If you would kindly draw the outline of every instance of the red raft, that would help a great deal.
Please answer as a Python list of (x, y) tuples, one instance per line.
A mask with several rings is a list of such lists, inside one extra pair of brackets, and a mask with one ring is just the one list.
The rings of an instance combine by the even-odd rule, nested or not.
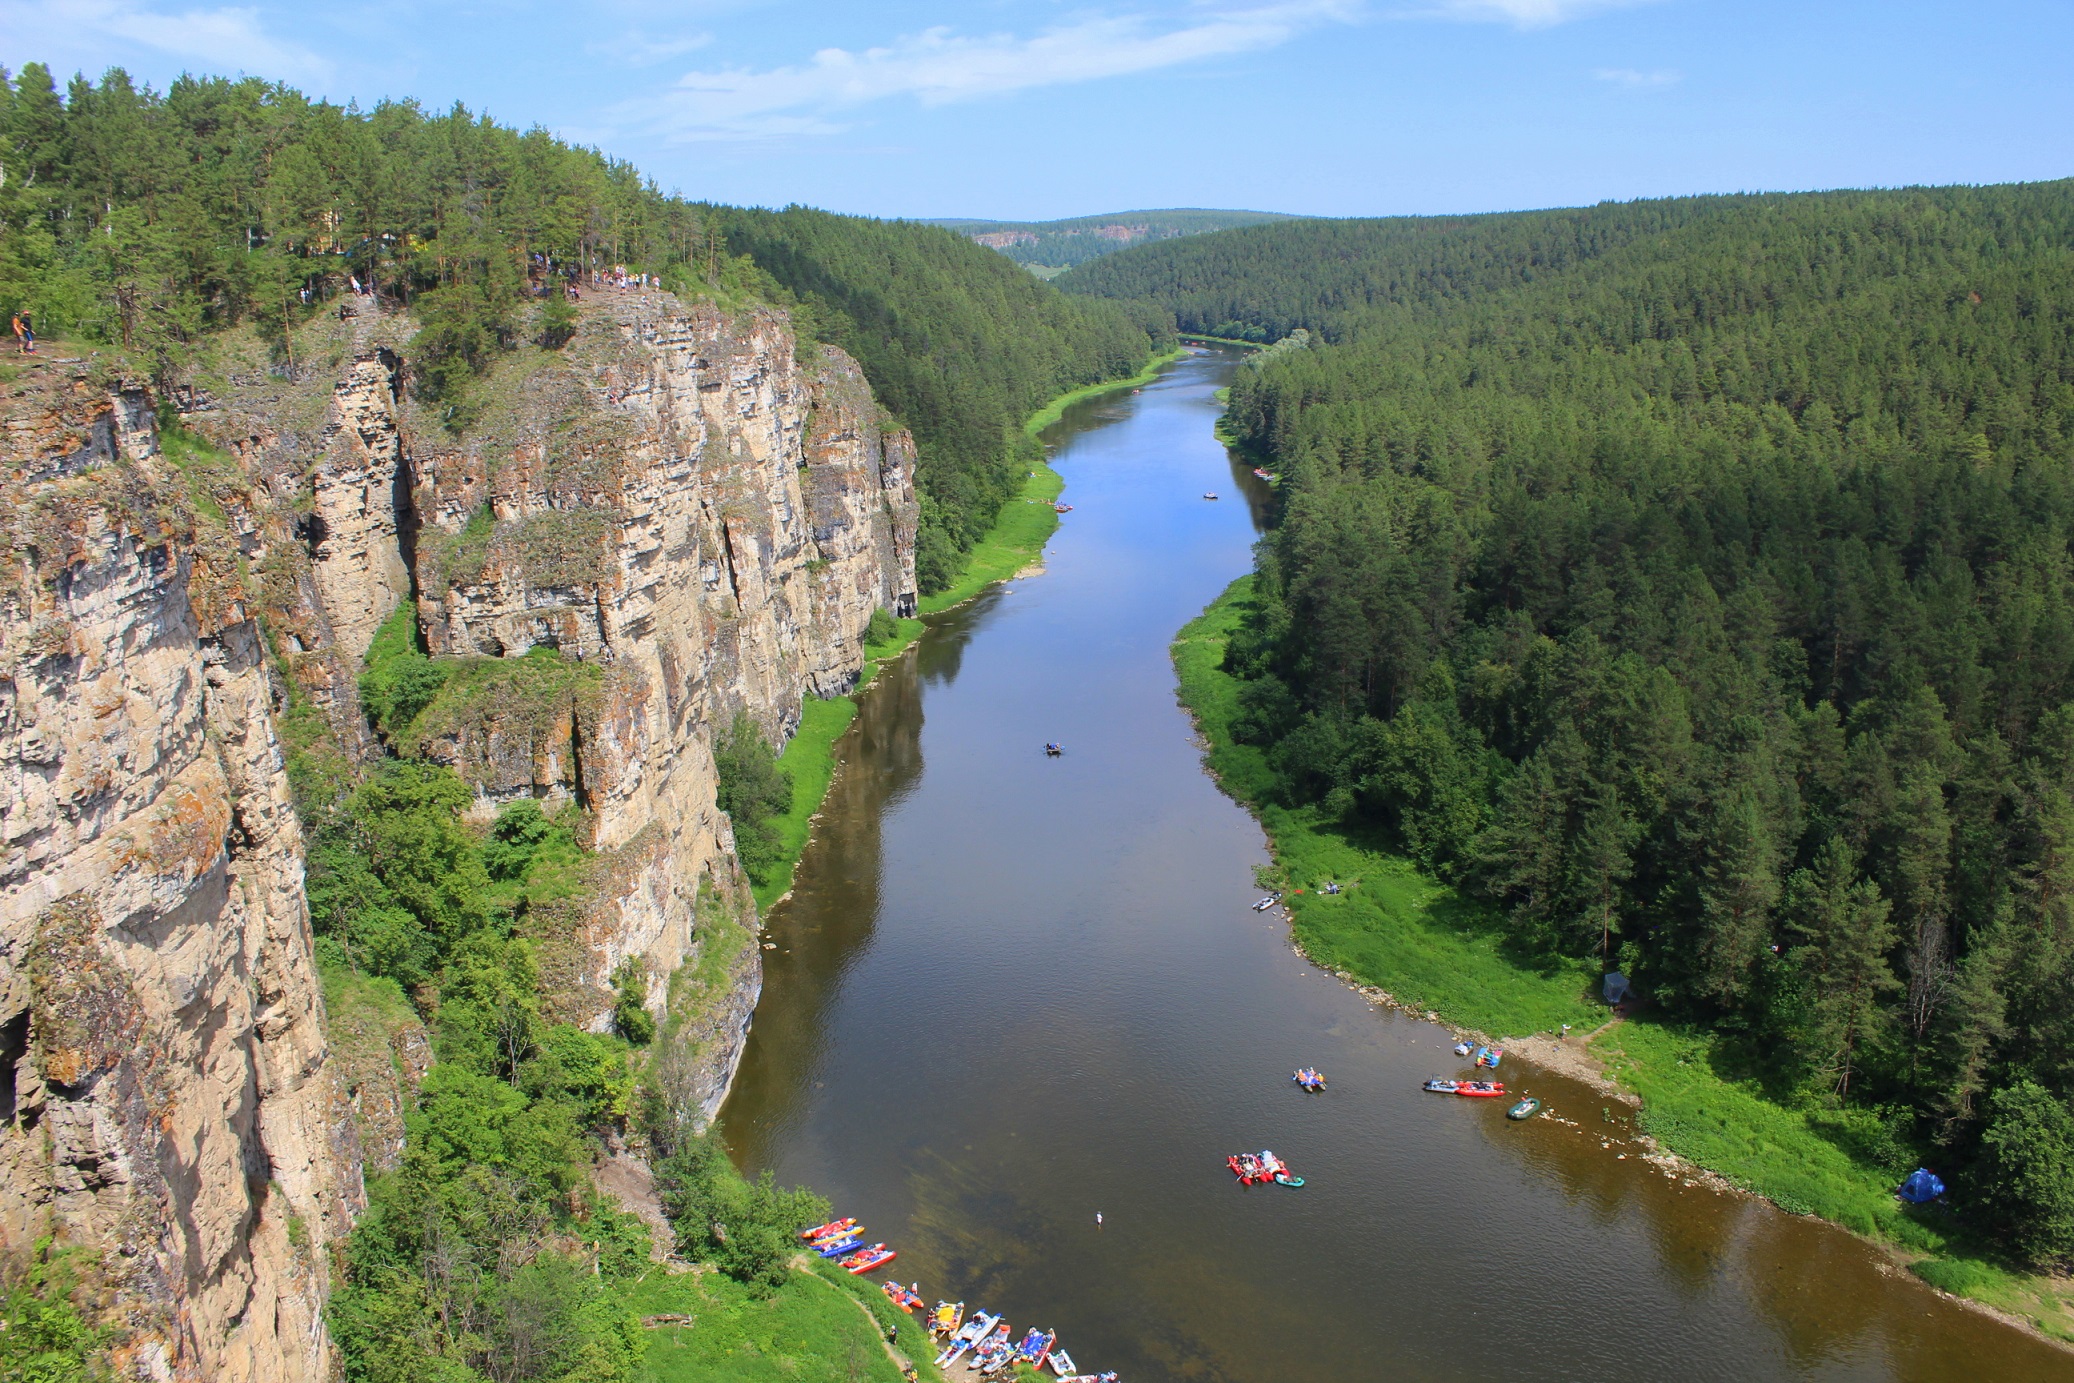
[(1479, 1081), (1463, 1081), (1454, 1093), (1464, 1097), (1487, 1098), (1499, 1097), (1505, 1095), (1505, 1085), (1501, 1082)]

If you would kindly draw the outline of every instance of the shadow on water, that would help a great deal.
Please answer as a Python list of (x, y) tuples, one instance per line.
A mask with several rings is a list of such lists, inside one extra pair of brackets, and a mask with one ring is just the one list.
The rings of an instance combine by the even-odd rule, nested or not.
[(821, 809), (823, 820), (840, 820), (842, 830), (818, 833), (796, 874), (791, 903), (776, 910), (768, 937), (777, 948), (764, 951), (764, 986), (751, 1036), (726, 1112), (726, 1134), (734, 1157), (745, 1164), (763, 1162), (767, 1140), (782, 1133), (783, 1115), (801, 1105), (804, 1085), (817, 1078), (828, 1037), (825, 1023), (846, 970), (868, 948), (879, 915), (882, 853), (880, 826), (887, 811), (922, 778), (923, 689), (912, 652), (882, 667), (838, 747), (839, 767)]

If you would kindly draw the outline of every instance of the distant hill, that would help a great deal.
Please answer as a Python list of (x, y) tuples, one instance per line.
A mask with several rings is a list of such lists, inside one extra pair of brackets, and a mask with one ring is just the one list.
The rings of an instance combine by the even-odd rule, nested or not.
[(962, 218), (939, 218), (927, 223), (955, 230), (1048, 278), (1070, 267), (1129, 246), (1232, 228), (1300, 218), (1283, 214), (1237, 210), (1169, 209), (1132, 211), (1040, 222), (997, 221)]

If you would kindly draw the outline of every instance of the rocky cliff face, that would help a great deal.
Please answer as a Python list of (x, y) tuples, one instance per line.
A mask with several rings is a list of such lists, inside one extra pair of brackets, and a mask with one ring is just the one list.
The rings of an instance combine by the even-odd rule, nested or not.
[(271, 715), (274, 697), (233, 529), (198, 512), (193, 489), (157, 448), (144, 399), (49, 364), (11, 399), (0, 498), (11, 544), (0, 619), (0, 1119), (0, 1242), (17, 1251), (44, 1234), (94, 1249), (125, 1334), (118, 1361), (139, 1376), (233, 1380), (325, 1378), (330, 1367), (320, 1315), (327, 1284), (326, 1244), (347, 1229), (359, 1195), (355, 1130), (331, 1080), (303, 896), (301, 846)]
[(459, 444), (408, 402), (407, 321), (366, 316), (320, 323), (296, 343), (304, 377), (281, 378), (258, 351), (229, 351), (187, 418), (234, 460), (162, 452), (144, 393), (51, 364), (6, 397), (0, 498), (12, 529), (0, 613), (0, 1245), (18, 1251), (44, 1233), (97, 1251), (126, 1340), (120, 1362), (145, 1376), (222, 1380), (323, 1378), (331, 1367), (321, 1319), (330, 1245), (360, 1205), (362, 1168), (393, 1165), (410, 1085), (430, 1058), (412, 1014), (358, 1010), (328, 1039), (280, 734), (298, 714), (324, 717), (349, 756), (381, 753), (358, 716), (354, 678), (375, 632), (413, 592), (422, 640), (459, 670), (400, 747), (450, 763), (476, 787), (485, 813), (521, 796), (580, 804), (593, 850), (586, 892), (528, 918), (560, 1016), (603, 1028), (622, 965), (645, 970), (665, 1028), (653, 1069), (683, 1108), (714, 1111), (731, 1077), (760, 981), (749, 896), (715, 797), (712, 733), (746, 711), (777, 741), (797, 722), (802, 699), (852, 686), (872, 611), (913, 608), (913, 444), (884, 424), (855, 363), (832, 349), (801, 357), (784, 318), (628, 293), (588, 308), (581, 333), (562, 353), (527, 352), (491, 380), (481, 420)]
[[(564, 355), (509, 383), (508, 401), (469, 445), (414, 449), (419, 620), (431, 652), (481, 659), (465, 694), (438, 702), (412, 727), (413, 751), (454, 764), (492, 806), (523, 796), (583, 803), (597, 853), (596, 890), (579, 904), (532, 920), (562, 1017), (604, 1029), (617, 968), (628, 961), (661, 981), (710, 942), (730, 954), (731, 980), (694, 1018), (699, 1059), (681, 1073), (679, 1098), (712, 1114), (735, 1064), (758, 983), (757, 951), (738, 932), (751, 916), (727, 821), (716, 809), (712, 737), (745, 710), (779, 743), (797, 722), (803, 695), (836, 695), (855, 683), (872, 612), (913, 610), (914, 450), (906, 433), (885, 428), (857, 364), (830, 347), (802, 362), (781, 314), (688, 308), (663, 295), (627, 294), (596, 312)], [(649, 990), (666, 1007), (669, 985)]]

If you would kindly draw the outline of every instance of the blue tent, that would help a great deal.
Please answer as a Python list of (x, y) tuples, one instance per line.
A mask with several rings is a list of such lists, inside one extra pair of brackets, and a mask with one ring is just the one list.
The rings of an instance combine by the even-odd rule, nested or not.
[(1602, 992), (1606, 1002), (1610, 1004), (1619, 1004), (1628, 995), (1629, 983), (1623, 973), (1614, 972), (1604, 975)]
[(1927, 1203), (1943, 1195), (1946, 1189), (1942, 1181), (1926, 1169), (1918, 1168), (1901, 1186), (1899, 1194), (1905, 1201), (1915, 1204)]

